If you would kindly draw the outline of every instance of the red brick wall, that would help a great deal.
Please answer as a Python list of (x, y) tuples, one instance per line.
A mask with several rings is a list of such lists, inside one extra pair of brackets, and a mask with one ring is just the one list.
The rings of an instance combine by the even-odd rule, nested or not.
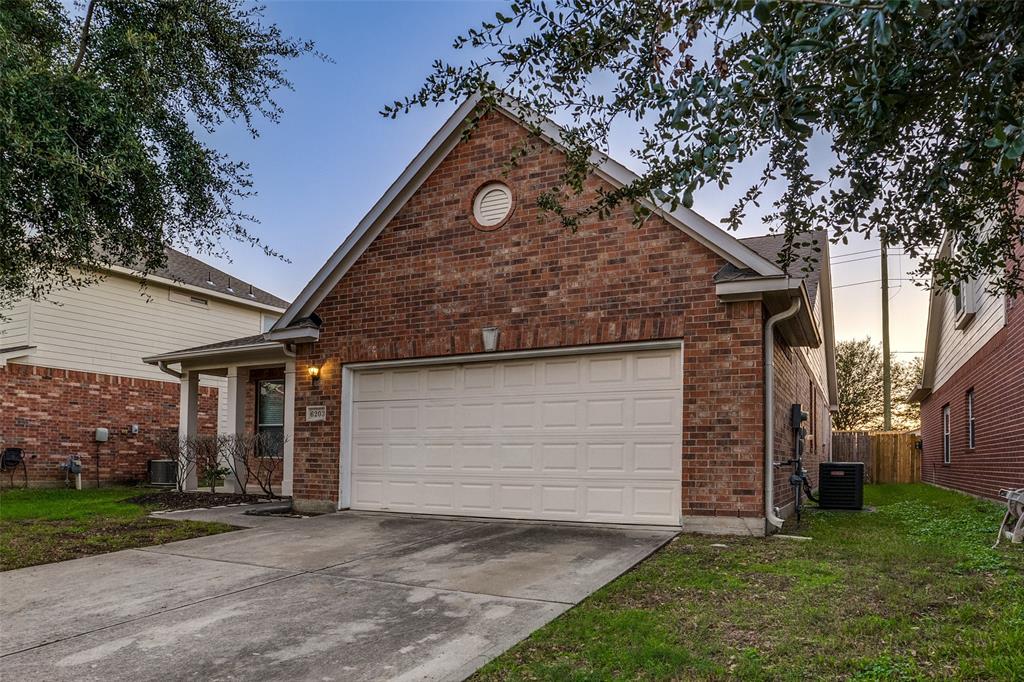
[[(30, 482), (41, 485), (63, 483), (64, 475), (58, 466), (74, 455), (81, 457), (83, 465), (83, 481), (91, 486), (95, 482), (97, 445), (94, 440), (95, 427), (105, 427), (110, 430), (110, 441), (98, 445), (101, 483), (140, 481), (147, 479), (147, 460), (160, 457), (156, 444), (161, 431), (178, 427), (180, 387), (177, 383), (40, 367), (12, 363), (0, 370), (0, 446), (24, 448)], [(217, 391), (203, 386), (199, 409), (200, 433), (217, 433)], [(139, 433), (133, 436), (129, 431), (130, 424), (139, 424)], [(0, 480), (6, 486), (8, 478), (0, 475)]]
[[(298, 501), (337, 501), (341, 365), (347, 362), (435, 356), (481, 351), (480, 327), (500, 326), (500, 351), (671, 338), (684, 340), (683, 461), (683, 510), (685, 514), (762, 517), (762, 309), (759, 303), (720, 304), (711, 278), (725, 261), (658, 217), (638, 228), (633, 225), (631, 211), (625, 208), (570, 235), (552, 215), (542, 215), (535, 205), (539, 193), (553, 185), (565, 167), (561, 153), (542, 144), (532, 150), (504, 177), (504, 164), (515, 146), (527, 139), (524, 129), (498, 114), (490, 114), (470, 139), (463, 142), (447, 157), (315, 311), (324, 320), (319, 343), (299, 346), (296, 375), (303, 379), (311, 362), (321, 366), (320, 388), (297, 381), (294, 489)], [(474, 189), (492, 178), (506, 182), (516, 195), (516, 209), (507, 224), (491, 233), (471, 227), (468, 208)], [(308, 424), (301, 418), (307, 405), (327, 405), (327, 421)], [(587, 189), (594, 192), (602, 183), (593, 177)]]
[[(945, 382), (922, 403), (922, 436), (923, 444), (922, 477), (925, 481), (987, 497), (996, 497), (1000, 488), (1024, 487), (1024, 295), (1006, 303), (1007, 324)], [(950, 405), (951, 429), (951, 464), (943, 464), (942, 407)], [(976, 447), (972, 450), (968, 448), (966, 392), (974, 388), (974, 411), (976, 427)]]
[[(790, 459), (794, 453), (794, 435), (791, 425), (791, 405), (799, 402), (810, 417), (806, 426), (808, 434), (804, 455), (803, 464), (812, 482), (813, 487), (817, 487), (819, 462), (828, 461), (831, 448), (830, 414), (828, 408), (827, 392), (812, 379), (813, 375), (799, 349), (789, 348), (784, 342), (777, 340), (775, 345), (774, 460), (780, 462)], [(788, 480), (793, 468), (789, 466), (774, 469), (774, 506), (784, 508), (795, 500)]]

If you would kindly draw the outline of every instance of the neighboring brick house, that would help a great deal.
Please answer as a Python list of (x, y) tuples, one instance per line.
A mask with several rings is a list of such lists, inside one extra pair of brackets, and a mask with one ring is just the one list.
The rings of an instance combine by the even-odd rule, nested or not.
[[(82, 458), (85, 484), (95, 483), (98, 462), (101, 483), (145, 480), (148, 460), (158, 457), (157, 441), (162, 432), (178, 430), (180, 382), (159, 368), (142, 362), (142, 357), (185, 345), (219, 341), (268, 329), (287, 306), (287, 302), (176, 250), (169, 250), (167, 267), (149, 276), (146, 290), (141, 292), (139, 276), (124, 268), (112, 268), (100, 282), (88, 287), (55, 292), (45, 301), (23, 300), (4, 312), (0, 324), (0, 446), (24, 449), (30, 484), (59, 486), (65, 478), (59, 466), (73, 455)], [(197, 400), (198, 431), (211, 434), (224, 429), (226, 398), (219, 395), (224, 379), (211, 375), (205, 379)], [(110, 437), (106, 443), (95, 443), (95, 428), (108, 428)]]
[[(782, 241), (771, 236), (739, 241), (688, 209), (657, 210), (640, 228), (626, 206), (571, 233), (537, 207), (538, 195), (556, 183), (565, 166), (556, 126), (544, 122), (544, 139), (509, 167), (510, 154), (531, 140), (514, 112), (503, 108), (484, 114), (469, 138), (462, 135), (477, 103), (471, 99), (460, 107), (315, 276), (270, 333), (211, 347), (190, 349), (148, 358), (147, 362), (179, 361), (189, 377), (203, 368), (225, 370), (235, 394), (245, 393), (244, 374), (270, 357), (277, 342), (285, 377), (285, 481), (299, 510), (357, 509), (570, 521), (680, 525), (693, 530), (761, 535), (791, 503), (785, 472), (768, 485), (765, 457), (785, 460), (793, 449), (788, 410), (795, 401), (813, 409), (813, 442), (807, 459), (812, 473), (830, 450), (829, 409), (836, 401), (827, 242), (817, 234), (822, 257), (809, 277), (788, 277), (774, 262)], [(773, 314), (773, 435), (766, 449), (765, 325)], [(587, 182), (587, 195), (631, 181), (631, 172), (607, 159)]]
[[(983, 497), (996, 498), (1000, 489), (1024, 487), (1024, 294), (1013, 298), (986, 292), (987, 280), (965, 282), (959, 294), (932, 290), (930, 301), (922, 382), (910, 399), (921, 403), (922, 477), (924, 481)], [(940, 255), (948, 254), (951, 247), (948, 239), (941, 245)], [(1017, 259), (1024, 259), (1023, 243), (1016, 248)]]

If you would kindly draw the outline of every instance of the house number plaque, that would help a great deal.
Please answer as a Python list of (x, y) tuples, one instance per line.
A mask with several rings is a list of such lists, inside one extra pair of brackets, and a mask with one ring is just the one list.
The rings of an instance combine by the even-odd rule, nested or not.
[(306, 422), (321, 422), (326, 420), (326, 406), (306, 406)]

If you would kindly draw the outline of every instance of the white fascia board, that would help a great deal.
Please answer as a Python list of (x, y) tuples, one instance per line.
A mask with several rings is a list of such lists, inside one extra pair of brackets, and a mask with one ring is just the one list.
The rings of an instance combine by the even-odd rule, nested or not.
[(745, 297), (758, 298), (760, 294), (767, 292), (774, 292), (791, 290), (795, 291), (802, 286), (802, 279), (783, 276), (752, 279), (744, 279), (721, 282), (716, 284), (716, 293), (720, 298), (738, 300)]
[(292, 328), (284, 328), (268, 332), (264, 335), (267, 339), (279, 342), (303, 343), (310, 342), (316, 342), (319, 338), (320, 331), (318, 328), (306, 326), (300, 326)]
[[(301, 316), (311, 313), (342, 278), (389, 222), (460, 140), (466, 120), (482, 99), (479, 94), (466, 99), (435, 134), (298, 295), (272, 329), (284, 328)], [(782, 270), (744, 245), (740, 241), (689, 209), (681, 208), (673, 212), (646, 202), (648, 206), (671, 224), (735, 265), (750, 268), (763, 276), (783, 276)], [(594, 157), (598, 175), (613, 185), (623, 186), (637, 180), (637, 175), (622, 165), (602, 154)], [(561, 129), (547, 118), (533, 122), (541, 129), (542, 137), (557, 146), (563, 147)], [(507, 106), (499, 105), (496, 110), (522, 125), (527, 121)]]
[[(921, 385), (918, 390), (931, 391), (934, 387), (934, 382), (938, 351), (940, 340), (944, 307), (942, 297), (943, 292), (934, 285), (934, 277), (929, 293), (929, 304), (923, 361), (923, 368)], [(949, 234), (947, 233), (940, 244), (937, 258), (946, 257), (951, 247)]]
[(218, 357), (227, 355), (251, 353), (257, 351), (280, 350), (284, 358), (284, 348), (279, 342), (259, 342), (242, 346), (232, 346), (210, 349), (200, 349), (184, 351), (178, 351), (142, 358), (144, 363), (154, 365), (161, 363), (174, 363), (186, 360), (210, 357)]
[(839, 402), (838, 385), (835, 358), (835, 342), (833, 296), (831, 279), (830, 256), (828, 240), (824, 245), (823, 252), (820, 256), (821, 262), (821, 273), (819, 278), (818, 289), (822, 304), (822, 320), (826, 358), (826, 368), (830, 406), (830, 410), (837, 410)]
[(286, 309), (253, 300), (249, 300), (167, 278), (153, 275), (143, 275), (137, 271), (119, 265), (111, 265), (100, 268), (110, 272), (126, 276), (136, 280), (150, 282), (179, 289), (202, 294), (202, 296), (216, 299), (238, 305), (276, 313), (281, 313)]

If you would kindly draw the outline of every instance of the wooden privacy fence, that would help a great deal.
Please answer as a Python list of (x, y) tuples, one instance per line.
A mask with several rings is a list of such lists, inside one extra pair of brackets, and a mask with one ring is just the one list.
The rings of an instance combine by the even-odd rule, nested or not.
[(867, 482), (878, 483), (907, 483), (921, 481), (921, 451), (917, 449), (918, 435), (912, 432), (893, 432), (838, 431), (832, 433), (832, 461), (858, 461), (864, 463)]

